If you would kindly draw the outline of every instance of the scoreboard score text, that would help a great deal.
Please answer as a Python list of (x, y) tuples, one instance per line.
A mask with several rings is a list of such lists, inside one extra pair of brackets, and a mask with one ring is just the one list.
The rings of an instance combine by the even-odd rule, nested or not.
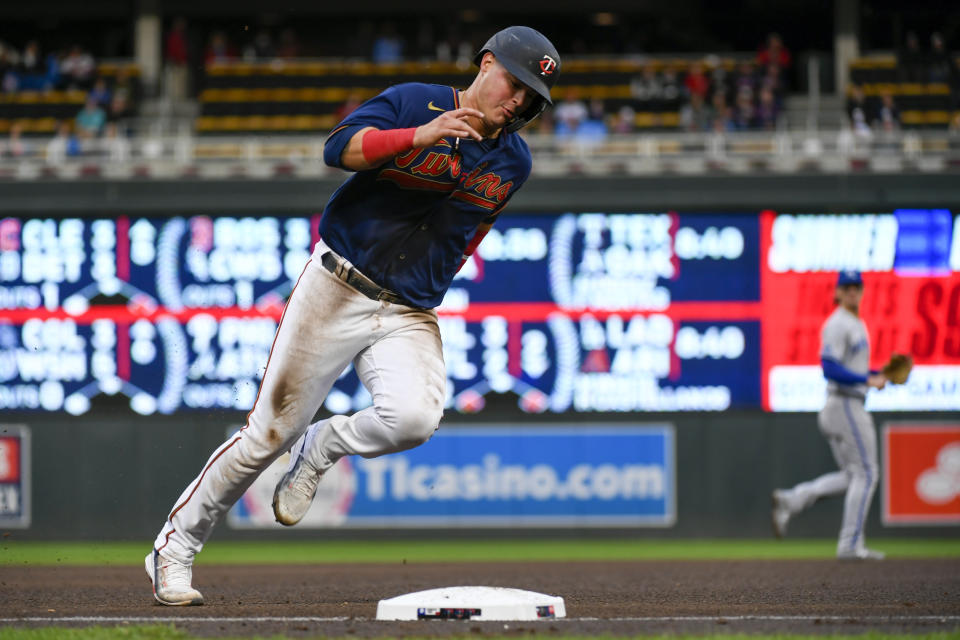
[[(524, 412), (720, 411), (729, 408), (812, 411), (820, 408), (826, 388), (818, 365), (819, 327), (830, 312), (837, 270), (863, 270), (866, 288), (862, 314), (869, 328), (873, 363), (880, 364), (893, 350), (911, 353), (918, 363), (908, 385), (870, 393), (868, 409), (953, 410), (960, 408), (960, 233), (948, 210), (902, 210), (874, 214), (682, 213), (504, 215), (458, 274), (438, 311), (447, 371), (447, 409), (465, 413), (482, 412), (493, 397), (507, 398)], [(119, 396), (141, 415), (197, 409), (249, 410), (255, 398), (284, 303), (316, 243), (317, 217), (121, 217), (114, 218), (0, 219), (0, 409), (87, 412), (97, 395)], [(326, 410), (343, 414), (368, 406), (371, 397), (348, 368), (326, 400)]]

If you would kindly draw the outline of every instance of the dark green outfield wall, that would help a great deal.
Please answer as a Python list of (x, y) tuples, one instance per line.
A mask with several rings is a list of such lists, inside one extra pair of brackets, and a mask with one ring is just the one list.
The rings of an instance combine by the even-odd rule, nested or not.
[[(241, 424), (245, 417), (242, 413), (186, 414), (175, 417), (135, 417), (126, 412), (94, 412), (81, 418), (37, 414), (3, 415), (3, 422), (26, 424), (31, 428), (33, 456), (33, 526), (15, 533), (18, 539), (132, 539), (153, 537), (179, 494), (196, 475), (214, 448), (223, 441), (227, 428)], [(630, 530), (631, 535), (663, 537), (769, 537), (769, 499), (771, 488), (790, 485), (836, 468), (828, 449), (816, 428), (814, 414), (775, 414), (729, 412), (715, 414), (628, 416), (593, 416), (594, 422), (634, 424), (670, 422), (676, 426), (677, 444), (678, 519), (673, 528)], [(791, 536), (832, 536), (837, 533), (841, 510), (840, 498), (823, 501), (791, 525)], [(868, 523), (868, 536), (952, 536), (960, 534), (960, 527), (883, 527), (879, 518), (879, 490)], [(234, 531), (221, 524), (215, 535), (219, 538), (273, 537), (281, 539), (316, 538), (328, 535), (353, 535), (357, 533), (288, 530), (257, 533)], [(878, 429), (885, 421), (958, 417), (929, 414), (877, 414)], [(534, 419), (505, 420), (505, 424), (536, 426)], [(549, 419), (552, 424), (559, 422), (590, 424), (582, 418), (575, 420)], [(450, 428), (467, 423), (449, 419), (440, 428)], [(500, 534), (484, 530), (484, 536)], [(470, 534), (462, 529), (456, 535)]]

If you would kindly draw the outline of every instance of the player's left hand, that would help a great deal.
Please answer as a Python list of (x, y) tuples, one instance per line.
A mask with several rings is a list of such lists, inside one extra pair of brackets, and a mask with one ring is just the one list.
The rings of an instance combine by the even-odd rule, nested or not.
[(886, 376), (882, 373), (876, 373), (868, 376), (867, 381), (867, 386), (875, 388), (879, 390), (884, 388), (887, 382)]

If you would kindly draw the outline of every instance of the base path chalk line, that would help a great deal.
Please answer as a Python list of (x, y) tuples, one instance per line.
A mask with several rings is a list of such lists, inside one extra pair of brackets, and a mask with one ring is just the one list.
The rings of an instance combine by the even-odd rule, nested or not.
[[(765, 622), (850, 621), (871, 624), (880, 622), (893, 623), (911, 623), (932, 622), (960, 624), (960, 615), (919, 615), (915, 616), (877, 615), (860, 616), (856, 615), (739, 615), (733, 616), (715, 615), (711, 616), (666, 616), (598, 618), (594, 617), (566, 618), (546, 618), (532, 622), (562, 623), (567, 622), (628, 622), (649, 623), (672, 622), (747, 621)], [(134, 616), (115, 617), (105, 616), (50, 616), (38, 617), (0, 617), (0, 623), (67, 623), (71, 622), (116, 623), (211, 623), (238, 622), (315, 623), (343, 622), (348, 621), (390, 624), (396, 621), (378, 621), (372, 618), (339, 616), (335, 617), (288, 616), (215, 617), (173, 616), (138, 617)], [(479, 621), (462, 620), (475, 623)]]

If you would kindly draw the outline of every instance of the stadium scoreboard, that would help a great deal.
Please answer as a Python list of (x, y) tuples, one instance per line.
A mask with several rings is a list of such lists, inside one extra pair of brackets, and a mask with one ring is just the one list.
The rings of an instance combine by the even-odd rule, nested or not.
[[(761, 408), (773, 411), (813, 411), (822, 406), (825, 389), (818, 358), (820, 326), (831, 311), (837, 270), (863, 270), (866, 289), (862, 313), (869, 330), (874, 366), (896, 351), (911, 353), (918, 362), (909, 384), (869, 394), (868, 408), (888, 410), (957, 410), (960, 402), (960, 228), (950, 210), (900, 209), (875, 213), (688, 212), (515, 214), (502, 216), (454, 280), (438, 312), (446, 362), (448, 411), (482, 413), (493, 396), (505, 397), (526, 413), (688, 411)], [(0, 220), (0, 409), (87, 412), (97, 395), (121, 396), (136, 413), (148, 414), (204, 409), (250, 410), (285, 302), (317, 241), (318, 216), (169, 217), (7, 218)], [(327, 410), (343, 414), (369, 405), (371, 399), (349, 367), (324, 402)]]

